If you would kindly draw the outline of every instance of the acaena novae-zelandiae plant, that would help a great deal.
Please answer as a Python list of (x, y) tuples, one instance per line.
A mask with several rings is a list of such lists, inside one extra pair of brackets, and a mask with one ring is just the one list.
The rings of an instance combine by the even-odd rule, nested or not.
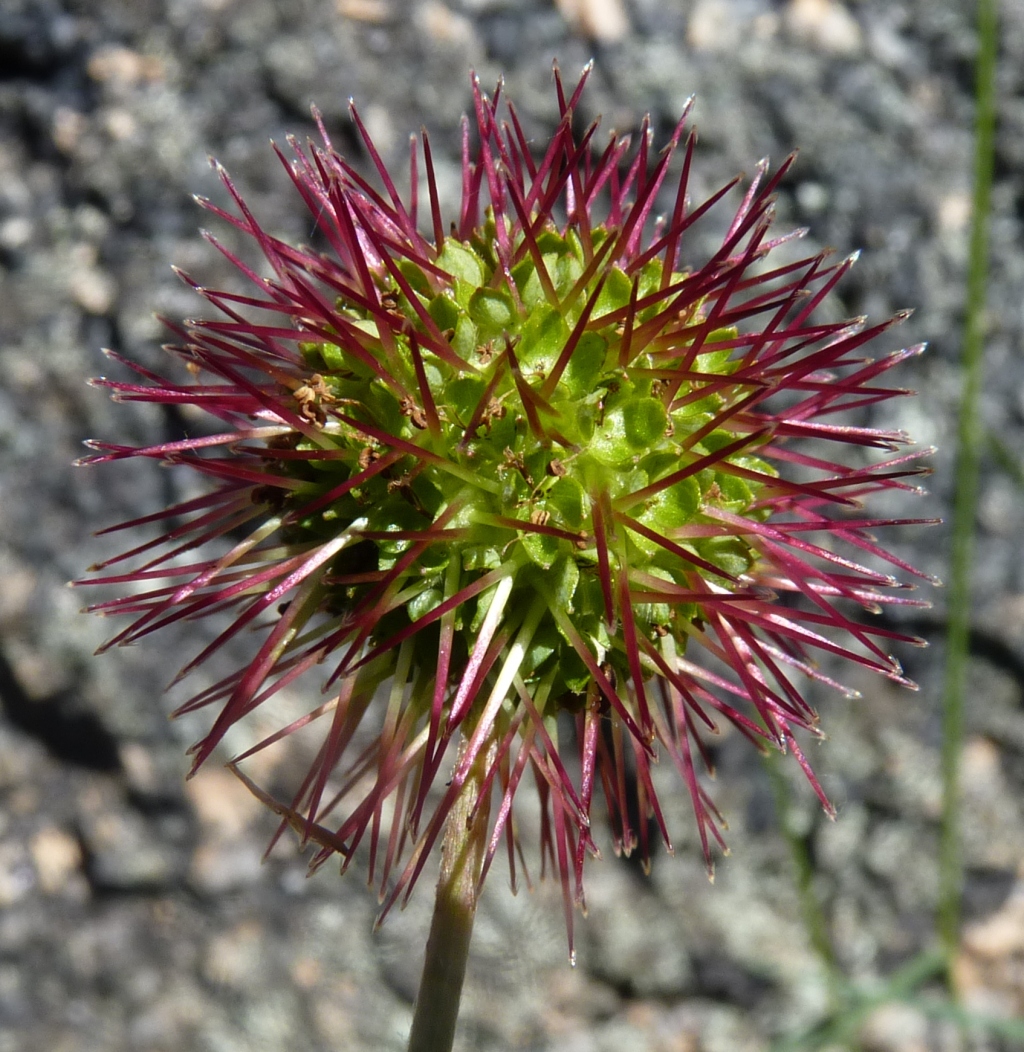
[[(231, 762), (255, 792), (317, 849), (313, 867), (337, 853), (345, 870), (359, 851), (387, 909), (408, 897), (436, 844), (442, 844), (439, 894), (428, 957), (464, 958), (477, 893), (497, 853), (506, 853), (513, 880), (524, 859), (516, 827), (516, 798), (531, 783), (539, 804), (540, 858), (561, 879), (570, 944), (586, 856), (598, 854), (590, 814), (603, 800), (616, 852), (649, 854), (651, 834), (671, 844), (651, 767), (661, 756), (676, 768), (690, 797), (708, 870), (723, 825), (698, 770), (710, 767), (705, 739), (724, 719), (759, 747), (793, 753), (828, 812), (832, 811), (797, 742), (800, 732), (819, 737), (816, 715), (796, 683), (803, 677), (843, 689), (816, 667), (815, 652), (839, 656), (907, 684), (886, 644), (907, 637), (854, 616), (890, 604), (920, 604), (886, 568), (917, 572), (878, 544), (872, 531), (916, 521), (865, 517), (863, 502), (878, 490), (911, 489), (919, 458), (903, 432), (850, 425), (850, 414), (907, 392), (875, 383), (920, 346), (874, 358), (864, 348), (895, 322), (819, 321), (815, 310), (853, 263), (820, 254), (773, 263), (773, 249), (801, 233), (772, 236), (773, 197), (792, 162), (758, 166), (715, 253), (698, 265), (688, 253), (688, 230), (739, 183), (738, 178), (697, 206), (686, 196), (696, 139), (681, 119), (664, 150), (655, 154), (646, 122), (636, 144), (615, 135), (595, 149), (596, 122), (579, 135), (573, 121), (590, 67), (568, 97), (555, 74), (561, 119), (544, 152), (535, 155), (513, 108), (473, 84), (475, 121), (463, 120), (462, 203), (454, 222), (442, 217), (429, 140), (411, 141), (410, 192), (403, 200), (357, 114), (351, 114), (380, 181), (377, 187), (335, 151), (318, 115), (322, 143), (278, 154), (311, 215), (323, 248), (295, 247), (267, 234), (219, 167), (237, 214), (200, 202), (257, 244), (266, 261), (261, 273), (207, 235), (251, 284), (245, 293), (211, 290), (181, 275), (221, 316), (171, 325), (183, 376), (172, 380), (117, 357), (144, 381), (96, 380), (119, 400), (201, 409), (221, 426), (201, 436), (136, 449), (94, 441), (90, 464), (141, 456), (190, 467), (209, 479), (209, 492), (113, 529), (163, 525), (166, 533), (100, 565), (90, 582), (125, 592), (90, 609), (133, 618), (107, 645), (131, 643), (169, 624), (232, 611), (231, 623), (184, 668), (187, 675), (246, 628), (265, 632), (253, 659), (179, 708), (215, 712), (209, 732), (194, 748), (195, 768), (208, 759), (233, 725), (314, 669), (327, 697)], [(290, 800), (277, 801), (240, 771), (244, 758), (314, 723), (322, 728), (314, 761)]]

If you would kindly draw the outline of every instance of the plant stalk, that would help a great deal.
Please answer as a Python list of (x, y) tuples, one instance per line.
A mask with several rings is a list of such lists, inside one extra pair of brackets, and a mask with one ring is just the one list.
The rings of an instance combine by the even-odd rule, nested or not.
[(994, 161), (994, 140), (996, 116), (995, 72), (998, 36), (996, 0), (979, 0), (977, 12), (979, 47), (976, 71), (976, 106), (974, 183), (967, 295), (967, 312), (962, 362), (964, 375), (959, 418), (955, 480), (947, 645), (943, 705), (943, 806), (940, 832), (938, 931), (950, 971), (958, 945), (963, 868), (960, 844), (960, 785), (959, 766), (964, 734), (964, 700), (971, 612), (970, 578), (973, 559), (974, 529), (983, 441), (979, 405), (983, 377), (989, 217)]
[(779, 765), (779, 757), (768, 753), (763, 759), (772, 790), (779, 826), (789, 848), (804, 926), (811, 947), (818, 957), (824, 970), (833, 1009), (838, 1007), (842, 999), (842, 977), (829, 933), (828, 920), (813, 887), (814, 869), (805, 838), (794, 829), (790, 792), (786, 777)]
[[(425, 955), (424, 967), (408, 1046), (409, 1052), (450, 1052), (453, 1044), (478, 898), (478, 885), (487, 845), (489, 801), (483, 800), (474, 818), (473, 813), (480, 795), (480, 790), (493, 748), (482, 749), (446, 822), (435, 904)], [(465, 739), (460, 749), (460, 757), (466, 745)]]

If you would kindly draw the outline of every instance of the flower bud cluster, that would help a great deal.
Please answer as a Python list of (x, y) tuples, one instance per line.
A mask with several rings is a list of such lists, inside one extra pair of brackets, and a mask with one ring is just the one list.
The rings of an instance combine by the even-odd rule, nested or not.
[[(906, 683), (884, 645), (899, 634), (852, 619), (849, 610), (918, 603), (883, 566), (915, 572), (879, 546), (871, 531), (903, 522), (863, 517), (864, 499), (921, 472), (903, 434), (845, 423), (842, 415), (903, 393), (874, 381), (917, 348), (880, 358), (864, 357), (865, 344), (889, 326), (817, 321), (815, 308), (853, 262), (820, 254), (773, 264), (772, 250), (801, 233), (772, 238), (773, 196), (793, 159), (771, 174), (760, 164), (715, 254), (697, 266), (686, 254), (688, 231), (736, 182), (695, 208), (686, 197), (695, 140), (681, 122), (659, 156), (645, 124), (637, 149), (614, 135), (600, 154), (592, 149), (596, 126), (573, 132), (587, 70), (569, 98), (555, 75), (562, 119), (542, 157), (532, 155), (514, 109), (474, 87), (477, 145), (473, 155), (466, 123), (460, 220), (444, 228), (427, 134), (422, 137), (429, 235), (420, 230), (420, 161), (414, 140), (407, 204), (352, 110), (383, 187), (379, 192), (335, 151), (321, 122), (322, 143), (281, 156), (328, 249), (294, 248), (263, 231), (223, 172), (238, 215), (204, 204), (259, 244), (272, 274), (263, 278), (218, 244), (255, 288), (244, 295), (192, 285), (222, 316), (171, 327), (192, 382), (171, 381), (134, 366), (146, 383), (101, 380), (119, 399), (201, 407), (222, 423), (221, 432), (138, 449), (94, 443), (93, 463), (140, 455), (188, 465), (213, 481), (210, 493), (119, 528), (164, 521), (168, 533), (107, 563), (91, 582), (132, 588), (95, 609), (134, 618), (110, 643), (129, 643), (173, 621), (233, 609), (236, 619), (183, 670), (187, 674), (246, 626), (266, 625), (266, 636), (251, 662), (181, 707), (219, 710), (194, 759), (203, 763), (233, 724), (319, 665), (327, 699), (252, 748), (247, 756), (313, 724), (324, 728), (316, 759), (291, 801), (276, 801), (238, 769), (257, 794), (320, 848), (315, 864), (338, 852), (346, 867), (362, 844), (387, 906), (410, 892), (478, 757), (492, 756), (482, 792), (495, 799), (484, 873), (504, 842), (514, 877), (519, 847), (514, 805), (527, 773), (540, 798), (542, 859), (561, 875), (570, 930), (586, 855), (597, 853), (590, 813), (603, 797), (616, 850), (649, 856), (652, 832), (672, 845), (650, 766), (665, 755), (690, 792), (708, 868), (722, 824), (697, 769), (710, 764), (705, 739), (726, 719), (757, 745), (793, 752), (828, 808), (795, 735), (819, 730), (797, 679), (819, 678), (815, 650), (841, 656)], [(674, 182), (665, 216), (654, 215)]]

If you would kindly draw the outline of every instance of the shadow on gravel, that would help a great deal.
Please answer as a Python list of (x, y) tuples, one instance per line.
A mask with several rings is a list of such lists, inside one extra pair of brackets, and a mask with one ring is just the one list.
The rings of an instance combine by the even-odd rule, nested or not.
[(41, 742), (55, 759), (89, 770), (105, 773), (120, 772), (121, 766), (116, 739), (95, 714), (81, 708), (76, 701), (72, 690), (62, 691), (52, 696), (36, 700), (28, 695), (4, 653), (0, 649), (0, 704), (3, 712), (11, 724)]

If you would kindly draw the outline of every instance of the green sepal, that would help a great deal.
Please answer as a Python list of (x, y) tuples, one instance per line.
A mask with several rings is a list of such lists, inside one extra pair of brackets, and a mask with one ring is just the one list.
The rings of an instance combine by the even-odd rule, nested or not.
[(411, 488), (423, 509), (431, 516), (436, 517), (445, 502), (445, 497), (443, 493), (426, 472), (420, 472), (412, 481)]
[(365, 387), (364, 404), (371, 417), (371, 421), (391, 434), (405, 437), (408, 431), (408, 423), (402, 412), (399, 401), (388, 387), (382, 381), (378, 380)]
[[(668, 603), (640, 603), (633, 606), (635, 618), (638, 624), (665, 626), (671, 621), (672, 609)], [(670, 583), (675, 583), (673, 576), (667, 571), (656, 566), (647, 566), (644, 571), (651, 576)]]
[(567, 296), (582, 275), (583, 271), (583, 265), (580, 259), (570, 251), (559, 257), (554, 269), (553, 280), (557, 294), (561, 298)]
[(641, 522), (658, 532), (682, 527), (693, 522), (701, 504), (701, 490), (696, 478), (690, 476), (656, 493), (646, 504), (644, 511), (639, 517)]
[(549, 569), (558, 556), (563, 543), (560, 539), (550, 535), (524, 530), (520, 538), (523, 547), (532, 562), (544, 569)]
[(492, 450), (499, 451), (506, 447), (514, 448), (516, 444), (516, 419), (512, 412), (508, 412), (504, 417), (492, 418), (487, 426), (488, 443)]
[(319, 352), (323, 362), (327, 370), (333, 372), (338, 372), (343, 370), (347, 367), (348, 362), (344, 353), (340, 346), (332, 343), (319, 344)]
[(536, 236), (537, 246), (543, 256), (552, 255), (557, 258), (566, 254), (570, 249), (565, 239), (552, 230), (545, 230)]
[[(693, 371), (700, 373), (719, 376), (730, 375), (739, 367), (739, 360), (731, 360), (732, 352), (731, 348), (721, 350), (705, 352), (697, 355), (694, 362)], [(734, 328), (714, 330), (705, 342), (712, 343), (717, 339), (733, 339), (738, 331)]]
[(563, 554), (553, 567), (550, 574), (547, 578), (553, 599), (561, 611), (572, 614), (573, 610), (573, 599), (580, 581), (580, 571), (575, 559), (571, 556)]
[(398, 261), (398, 269), (414, 291), (424, 297), (429, 298), (434, 295), (428, 279), (422, 270), (409, 259), (403, 258)]
[(663, 404), (658, 399), (647, 397), (626, 399), (607, 410), (601, 425), (594, 433), (591, 450), (598, 459), (609, 465), (620, 465), (645, 450), (664, 437), (668, 424), (668, 416)]
[(438, 572), (446, 569), (451, 557), (451, 551), (446, 547), (439, 544), (432, 544), (420, 556), (418, 560), (418, 566), (425, 571), (432, 572)]
[[(747, 452), (734, 456), (731, 460), (735, 465), (744, 469), (757, 472), (771, 478), (776, 478), (780, 475), (778, 471), (773, 465)], [(759, 482), (751, 481), (750, 486), (759, 486)]]
[(694, 543), (694, 547), (700, 556), (734, 577), (748, 573), (753, 563), (753, 556), (750, 547), (741, 539), (727, 536), (702, 539)]
[(466, 360), (471, 360), (474, 355), (479, 353), (480, 345), (477, 327), (468, 316), (460, 315), (455, 326), (455, 332), (451, 340), (451, 345), (456, 354)]
[(631, 297), (633, 283), (623, 270), (616, 266), (606, 272), (607, 276), (592, 312), (591, 319), (596, 320), (608, 314), (626, 307)]
[(585, 639), (591, 639), (601, 651), (607, 650), (610, 644), (605, 617), (604, 599), (599, 578), (593, 573), (581, 574), (572, 600), (577, 614), (573, 620), (580, 635)]
[(477, 326), (480, 338), (484, 340), (490, 339), (513, 330), (516, 316), (511, 298), (506, 291), (486, 288), (477, 288), (470, 298), (468, 308), (470, 316)]
[(325, 357), (321, 350), (322, 344), (315, 342), (303, 341), (298, 343), (298, 348), (306, 366), (314, 371), (318, 371), (322, 368), (325, 361)]
[(427, 309), (431, 317), (441, 330), (444, 331), (456, 328), (460, 317), (459, 307), (448, 293), (441, 293), (430, 300)]
[(746, 480), (725, 472), (717, 472), (715, 478), (722, 498), (715, 502), (732, 511), (747, 508), (754, 498), (753, 490)]
[(571, 645), (563, 640), (558, 656), (557, 672), (552, 688), (552, 692), (555, 697), (565, 694), (578, 695), (584, 695), (592, 678), (589, 669)]
[[(660, 258), (654, 257), (645, 264), (641, 270), (638, 285), (638, 300), (642, 300), (647, 296), (655, 292), (660, 288), (663, 271), (663, 264)], [(656, 311), (663, 309), (662, 304), (657, 304), (652, 308)]]
[(472, 288), (478, 288), (484, 283), (485, 277), (484, 267), (480, 259), (471, 249), (452, 238), (447, 238), (435, 261), (435, 265)]
[[(479, 595), (476, 600), (476, 608), (472, 619), (469, 626), (469, 632), (474, 635), (479, 631), (489, 608), (497, 592), (497, 583)], [(490, 569), (497, 567), (486, 567)]]
[(552, 655), (556, 653), (565, 645), (551, 621), (547, 619), (534, 634), (525, 655), (521, 671), (525, 679), (536, 673)]
[[(739, 436), (729, 431), (721, 429), (716, 429), (702, 439), (700, 444), (708, 453), (713, 453), (736, 441)], [(740, 450), (732, 455), (737, 456)]]
[(407, 605), (410, 621), (415, 621), (424, 616), (441, 604), (444, 595), (441, 590), (430, 586), (410, 600)]
[(622, 405), (624, 433), (627, 441), (633, 448), (634, 452), (641, 451), (654, 445), (664, 437), (668, 424), (668, 415), (662, 402), (658, 399), (650, 397), (633, 398)]
[[(512, 270), (512, 275), (518, 291), (520, 299), (526, 309), (531, 311), (547, 302), (547, 295), (532, 258), (526, 258)], [(557, 255), (549, 254), (542, 257), (542, 261), (546, 272), (550, 275), (557, 264)]]
[(553, 367), (569, 336), (570, 331), (561, 313), (551, 308), (539, 307), (533, 311), (521, 331), (521, 339), (516, 348), (516, 353), (521, 365), (525, 368), (547, 372)]
[[(367, 509), (368, 530), (376, 532), (386, 532), (424, 529), (427, 524), (422, 515), (405, 499), (400, 495), (400, 491), (396, 491)], [(380, 552), (387, 555), (397, 555), (408, 549), (413, 542), (406, 539), (397, 538), (393, 540), (382, 539), (375, 542)]]
[(582, 334), (568, 361), (560, 380), (568, 389), (572, 397), (579, 398), (592, 391), (604, 366), (607, 355), (608, 343), (606, 339), (596, 332), (588, 331)]
[(581, 527), (589, 510), (589, 503), (582, 486), (576, 479), (570, 476), (564, 476), (555, 480), (545, 494), (545, 504), (547, 509), (554, 512), (564, 526), (575, 530)]
[(445, 400), (463, 426), (468, 426), (475, 412), (486, 389), (486, 383), (478, 378), (470, 376), (456, 378), (444, 387)]
[(500, 548), (494, 545), (484, 544), (468, 544), (462, 550), (462, 561), (463, 569), (468, 572), (497, 569), (501, 564)]

